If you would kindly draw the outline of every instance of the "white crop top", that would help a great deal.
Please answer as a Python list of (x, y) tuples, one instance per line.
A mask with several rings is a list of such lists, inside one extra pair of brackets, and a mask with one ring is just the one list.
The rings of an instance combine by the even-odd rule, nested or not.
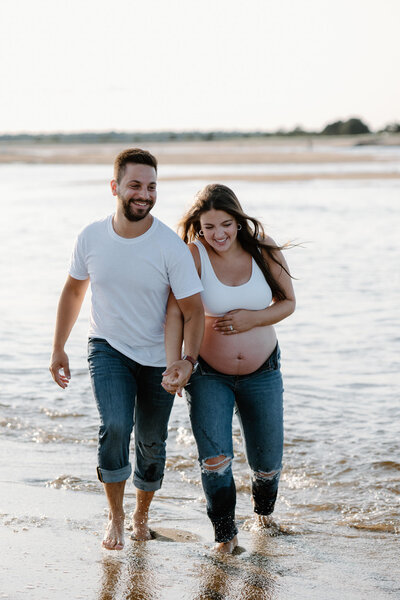
[(249, 281), (239, 286), (231, 286), (224, 284), (217, 278), (206, 250), (200, 240), (195, 240), (194, 243), (197, 247), (199, 251), (201, 263), (201, 280), (204, 290), (201, 294), (206, 316), (222, 316), (228, 312), (236, 309), (259, 310), (267, 308), (270, 304), (272, 300), (272, 292), (261, 270), (252, 257), (252, 272)]

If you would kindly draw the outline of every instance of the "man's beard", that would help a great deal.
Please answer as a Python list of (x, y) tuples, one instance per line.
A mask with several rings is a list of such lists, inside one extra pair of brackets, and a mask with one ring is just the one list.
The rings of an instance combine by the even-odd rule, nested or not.
[[(127, 200), (123, 199), (123, 204), (122, 204), (124, 216), (131, 222), (137, 222), (145, 218), (153, 207), (154, 203), (147, 203), (147, 210), (143, 208), (143, 212), (138, 214), (133, 213), (131, 210), (131, 204), (133, 204), (132, 200)], [(141, 207), (136, 207), (140, 210)]]

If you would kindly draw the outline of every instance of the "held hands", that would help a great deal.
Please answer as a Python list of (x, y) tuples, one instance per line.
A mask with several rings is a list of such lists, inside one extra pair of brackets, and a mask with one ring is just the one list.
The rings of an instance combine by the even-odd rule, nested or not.
[(53, 351), (50, 362), (49, 370), (54, 380), (61, 388), (65, 389), (68, 385), (69, 381), (71, 377), (69, 367), (69, 362), (67, 354), (62, 350), (58, 351)]
[(255, 319), (255, 311), (251, 311), (243, 309), (236, 309), (238, 310), (233, 310), (227, 313), (223, 316), (216, 319), (213, 324), (213, 329), (223, 335), (233, 335), (247, 331), (256, 326)]
[(168, 392), (173, 395), (177, 393), (180, 396), (182, 396), (182, 390), (189, 380), (193, 370), (192, 364), (187, 360), (178, 360), (173, 363), (163, 372), (162, 387)]

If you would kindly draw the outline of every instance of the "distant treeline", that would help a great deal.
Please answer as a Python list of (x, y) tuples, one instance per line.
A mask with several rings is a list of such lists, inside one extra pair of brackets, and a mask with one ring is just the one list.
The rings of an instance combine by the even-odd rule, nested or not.
[(185, 131), (181, 132), (173, 131), (149, 132), (88, 132), (70, 133), (6, 134), (0, 135), (0, 141), (7, 142), (54, 143), (129, 143), (179, 141), (189, 141), (198, 140), (202, 141), (219, 140), (238, 138), (257, 138), (298, 136), (355, 135), (377, 133), (400, 133), (400, 123), (390, 123), (384, 129), (374, 132), (359, 118), (351, 118), (345, 121), (338, 120), (327, 125), (320, 131), (307, 131), (298, 126), (289, 131), (281, 129), (275, 132), (255, 131)]

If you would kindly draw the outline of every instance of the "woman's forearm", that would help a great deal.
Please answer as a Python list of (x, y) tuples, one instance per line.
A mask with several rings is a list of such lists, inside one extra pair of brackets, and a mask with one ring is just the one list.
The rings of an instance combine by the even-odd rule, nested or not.
[(267, 326), (273, 325), (281, 321), (291, 315), (295, 311), (296, 302), (293, 298), (276, 302), (263, 310), (253, 311), (254, 327)]
[(165, 327), (165, 346), (167, 362), (167, 367), (181, 358), (183, 339), (183, 316), (171, 291), (168, 302), (167, 309)]

